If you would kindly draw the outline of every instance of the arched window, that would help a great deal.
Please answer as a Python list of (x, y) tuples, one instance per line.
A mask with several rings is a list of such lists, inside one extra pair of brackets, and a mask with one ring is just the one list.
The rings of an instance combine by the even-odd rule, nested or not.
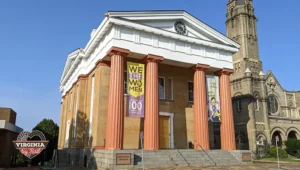
[(278, 107), (278, 101), (275, 95), (272, 94), (268, 96), (268, 109), (270, 114), (275, 114), (277, 113), (279, 108)]

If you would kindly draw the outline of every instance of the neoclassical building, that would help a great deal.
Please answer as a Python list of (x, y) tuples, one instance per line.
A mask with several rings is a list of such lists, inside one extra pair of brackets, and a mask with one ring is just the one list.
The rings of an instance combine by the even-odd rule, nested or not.
[(234, 54), (233, 59), (234, 72), (231, 76), (231, 89), (233, 100), (233, 107), (234, 113), (237, 148), (242, 149), (250, 149), (255, 152), (262, 146), (271, 144), (275, 145), (275, 137), (279, 136), (280, 140), (280, 144), (290, 138), (295, 138), (300, 139), (300, 91), (289, 91), (284, 89), (271, 71), (264, 72), (260, 58), (256, 23), (257, 19), (254, 13), (253, 0), (230, 0), (227, 5), (227, 18), (226, 22), (227, 32), (227, 36), (242, 45), (238, 52)]
[[(145, 150), (171, 149), (175, 148), (184, 149), (192, 148), (197, 149), (208, 149), (218, 148), (224, 150), (235, 150), (236, 148), (230, 84), (230, 76), (233, 72), (232, 55), (238, 51), (240, 45), (207, 25), (185, 11), (143, 11), (121, 12), (113, 11), (105, 14), (105, 18), (98, 28), (92, 30), (90, 39), (85, 48), (77, 49), (69, 54), (61, 79), (60, 90), (62, 94), (59, 141), (58, 148), (76, 148), (81, 149), (88, 148), (112, 150), (129, 149), (141, 149), (140, 136), (142, 131), (144, 141), (143, 146)], [(222, 124), (215, 129), (212, 120), (219, 121), (220, 114)], [(134, 98), (132, 91), (142, 95), (141, 99)], [(216, 106), (216, 112), (211, 112), (209, 118), (208, 110)], [(139, 67), (136, 72), (132, 68)], [(212, 103), (208, 108), (207, 103)]]
[[(224, 150), (249, 149), (256, 153), (260, 146), (274, 143), (275, 136), (280, 136), (281, 143), (289, 138), (300, 138), (300, 92), (290, 91), (283, 89), (271, 71), (264, 74), (258, 50), (258, 42), (256, 22), (252, 0), (229, 0), (227, 6), (227, 37), (207, 25), (185, 11), (114, 11), (108, 12), (99, 27), (91, 31), (89, 41), (85, 47), (77, 49), (69, 54), (60, 82), (60, 90), (62, 94), (59, 141), (58, 145), (60, 149), (68, 148), (80, 150), (85, 149), (108, 150), (137, 149), (143, 148), (147, 150), (172, 149), (219, 149)], [(142, 136), (144, 143), (140, 142)]]

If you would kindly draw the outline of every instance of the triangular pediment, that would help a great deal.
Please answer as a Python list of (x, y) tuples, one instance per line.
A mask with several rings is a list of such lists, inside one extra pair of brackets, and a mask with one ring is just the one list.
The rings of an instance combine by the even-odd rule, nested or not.
[[(231, 46), (239, 48), (239, 44), (229, 38), (221, 33), (217, 31), (203, 22), (185, 11), (111, 11), (107, 14), (111, 18), (116, 18), (121, 19), (135, 23), (170, 32), (193, 38), (211, 42), (219, 44)], [(183, 23), (185, 32), (180, 34), (176, 29), (176, 25), (182, 26)], [(179, 22), (181, 24), (175, 24)]]
[(272, 71), (269, 70), (266, 75), (265, 77), (266, 83), (266, 85), (270, 86), (273, 85), (280, 87), (283, 91), (284, 90), (279, 82), (275, 76)]
[(63, 73), (61, 77), (61, 82), (63, 78), (68, 72), (74, 63), (80, 59), (80, 54), (84, 51), (82, 50), (84, 49), (80, 48), (75, 50), (69, 54), (64, 68)]

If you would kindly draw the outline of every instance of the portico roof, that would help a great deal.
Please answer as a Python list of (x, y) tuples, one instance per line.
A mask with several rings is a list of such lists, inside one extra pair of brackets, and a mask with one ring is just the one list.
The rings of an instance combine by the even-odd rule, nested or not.
[[(172, 62), (175, 61), (186, 63), (199, 63), (211, 65), (216, 68), (223, 67), (232, 68), (232, 54), (238, 51), (240, 45), (185, 11), (181, 10), (177, 11), (110, 11), (105, 14), (105, 18), (97, 29), (93, 29), (91, 33), (91, 37), (85, 48), (78, 49), (69, 54), (66, 63), (60, 82), (61, 82), (60, 91), (66, 91), (65, 84), (69, 84), (75, 80), (79, 74), (86, 74), (91, 69), (90, 64), (104, 58), (108, 49), (112, 46), (117, 46), (128, 49), (134, 53), (141, 53), (142, 51), (155, 52), (159, 55), (162, 55)], [(186, 33), (183, 35), (178, 33), (174, 27), (175, 21), (180, 21), (186, 26)]]

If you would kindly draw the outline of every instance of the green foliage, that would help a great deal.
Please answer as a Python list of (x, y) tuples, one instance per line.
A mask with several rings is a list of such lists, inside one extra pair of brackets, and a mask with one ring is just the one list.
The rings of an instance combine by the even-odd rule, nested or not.
[(37, 162), (42, 162), (43, 165), (44, 163), (44, 161), (48, 161), (52, 159), (54, 149), (57, 149), (58, 138), (59, 128), (55, 122), (54, 124), (54, 121), (50, 119), (44, 119), (36, 125), (33, 129), (33, 130), (37, 130), (41, 131), (49, 142), (46, 149), (33, 159), (32, 162), (33, 165), (39, 163)]
[(271, 146), (272, 145), (265, 144), (267, 145), (258, 145), (257, 148), (257, 155), (256, 155), (258, 159), (264, 158), (266, 157), (270, 157), (269, 151)]
[(18, 167), (23, 166), (28, 163), (26, 162), (23, 154), (18, 150), (16, 156), (16, 166), (20, 166)]
[(285, 146), (286, 144), (286, 149), (287, 153), (293, 156), (300, 157), (300, 140), (294, 139), (288, 139), (290, 140), (286, 141)]
[[(280, 158), (287, 158), (288, 156), (287, 152), (283, 149), (279, 147), (278, 148), (278, 153)], [(275, 147), (271, 147), (269, 151), (270, 155), (273, 157), (277, 157), (277, 148)]]

